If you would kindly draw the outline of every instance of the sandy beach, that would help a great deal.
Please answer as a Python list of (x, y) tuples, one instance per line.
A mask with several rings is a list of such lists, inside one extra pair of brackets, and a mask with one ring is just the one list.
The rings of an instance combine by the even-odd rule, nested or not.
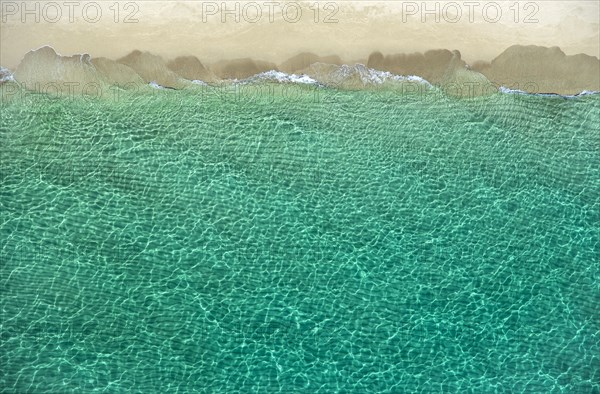
[[(431, 56), (432, 51), (460, 52), (461, 63), (484, 75), (494, 83), (521, 89), (530, 81), (539, 92), (576, 93), (582, 90), (600, 90), (599, 71), (600, 41), (598, 18), (600, 5), (595, 1), (559, 2), (322, 2), (243, 2), (155, 1), (106, 3), (90, 2), (73, 3), (37, 2), (25, 6), (16, 2), (3, 2), (1, 8), (0, 65), (14, 71), (28, 51), (48, 45), (61, 55), (91, 54), (91, 58), (124, 59), (136, 50), (150, 53), (174, 64), (176, 57), (192, 56), (200, 61), (204, 78), (243, 78), (258, 72), (276, 69), (288, 72), (298, 72), (316, 62), (332, 64), (367, 64), (381, 70), (440, 79), (449, 63), (449, 57)], [(191, 74), (180, 66), (175, 66), (188, 80)], [(173, 75), (167, 77), (174, 85)], [(377, 62), (380, 53), (384, 60)]]

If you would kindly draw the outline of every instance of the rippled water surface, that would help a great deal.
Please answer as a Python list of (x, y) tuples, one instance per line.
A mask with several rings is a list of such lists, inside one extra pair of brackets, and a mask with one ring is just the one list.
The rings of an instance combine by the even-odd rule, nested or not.
[(0, 385), (5, 392), (144, 392), (270, 393), (467, 392), (598, 392), (600, 388), (600, 131), (600, 97), (561, 98), (504, 94), (476, 100), (456, 100), (435, 95), (416, 96), (377, 92), (342, 92), (295, 87), (269, 94), (206, 93), (161, 91), (151, 94), (124, 95), (113, 100), (51, 99), (35, 96), (2, 104), (0, 123), (0, 272), (1, 316)]

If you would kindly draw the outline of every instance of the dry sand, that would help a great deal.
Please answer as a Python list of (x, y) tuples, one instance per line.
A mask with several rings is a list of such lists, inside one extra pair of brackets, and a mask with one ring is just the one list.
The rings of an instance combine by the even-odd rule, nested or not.
[[(358, 59), (370, 67), (400, 74), (418, 75), (435, 83), (486, 78), (495, 84), (541, 92), (576, 93), (582, 90), (600, 90), (599, 74), (600, 38), (599, 30), (600, 1), (484, 2), (473, 8), (466, 2), (346, 2), (328, 3), (292, 2), (285, 15), (280, 4), (270, 9), (260, 2), (261, 14), (259, 19), (247, 2), (227, 2), (228, 14), (222, 7), (222, 2), (152, 1), (153, 2), (118, 3), (119, 13), (115, 15), (113, 2), (99, 2), (102, 11), (98, 15), (90, 2), (82, 2), (73, 11), (64, 7), (60, 17), (51, 12), (50, 2), (36, 2), (38, 15), (24, 14), (19, 2), (3, 2), (0, 29), (0, 65), (15, 71), (25, 54), (33, 48), (50, 45), (59, 53), (67, 56), (89, 53), (101, 79), (110, 83), (138, 80), (132, 72), (107, 61), (113, 59), (133, 70), (146, 82), (155, 81), (162, 85), (177, 88), (185, 86), (185, 79), (245, 78), (259, 72), (276, 69), (295, 73), (316, 63), (353, 64)], [(40, 79), (42, 71), (24, 73), (24, 63), (15, 74)], [(74, 72), (85, 80), (89, 70), (82, 66)]]

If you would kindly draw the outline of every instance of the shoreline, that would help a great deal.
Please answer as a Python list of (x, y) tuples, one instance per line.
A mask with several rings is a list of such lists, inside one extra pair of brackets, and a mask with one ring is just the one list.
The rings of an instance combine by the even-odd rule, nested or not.
[(88, 86), (88, 90), (82, 93), (73, 90), (73, 85), (52, 83), (44, 89), (38, 86), (31, 88), (17, 82), (0, 83), (0, 103), (21, 102), (31, 103), (40, 100), (80, 101), (89, 103), (100, 102), (111, 102), (146, 97), (169, 98), (181, 94), (192, 97), (197, 97), (201, 100), (212, 100), (216, 102), (230, 103), (275, 102), (281, 100), (290, 103), (312, 100), (316, 103), (325, 102), (336, 97), (348, 97), (352, 95), (364, 94), (361, 100), (370, 100), (369, 96), (376, 100), (415, 99), (431, 102), (448, 99), (473, 101), (478, 100), (486, 101), (498, 96), (505, 96), (573, 100), (600, 97), (600, 91), (590, 91), (586, 90), (573, 94), (563, 94), (552, 92), (531, 93), (526, 91), (499, 86), (492, 94), (479, 96), (459, 95), (453, 94), (442, 86), (425, 85), (411, 82), (401, 87), (371, 86), (360, 89), (325, 85), (317, 82), (313, 84), (289, 82), (259, 81), (242, 81), (228, 80), (213, 84), (201, 84), (195, 82), (181, 89), (165, 87), (152, 83), (124, 87), (111, 84), (106, 90), (98, 90), (98, 86)]
[(480, 62), (470, 65), (463, 60), (460, 51), (441, 49), (419, 53), (386, 55), (374, 51), (364, 63), (347, 64), (336, 55), (320, 56), (310, 52), (302, 52), (278, 64), (248, 58), (227, 60), (207, 65), (194, 56), (181, 56), (167, 61), (156, 54), (135, 50), (120, 59), (93, 58), (88, 54), (60, 55), (50, 46), (46, 45), (25, 54), (15, 71), (0, 67), (0, 84), (17, 83), (26, 89), (44, 93), (50, 87), (56, 91), (66, 88), (69, 93), (85, 93), (86, 86), (104, 90), (114, 85), (127, 88), (149, 85), (159, 88), (180, 90), (203, 84), (214, 86), (233, 84), (271, 83), (320, 85), (350, 90), (395, 89), (421, 90), (434, 86), (454, 96), (465, 97), (485, 96), (499, 92), (508, 93), (553, 94), (564, 96), (575, 96), (583, 93), (600, 91), (600, 59), (584, 54), (568, 56), (557, 47), (524, 46), (513, 45), (489, 62)]

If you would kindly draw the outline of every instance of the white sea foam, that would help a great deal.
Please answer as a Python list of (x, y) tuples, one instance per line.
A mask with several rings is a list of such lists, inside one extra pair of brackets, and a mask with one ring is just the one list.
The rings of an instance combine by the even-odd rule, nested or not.
[(229, 82), (236, 84), (247, 84), (264, 82), (300, 84), (322, 86), (344, 86), (348, 83), (352, 84), (357, 82), (364, 87), (388, 84), (404, 83), (408, 82), (421, 84), (429, 88), (433, 87), (428, 81), (420, 77), (411, 75), (407, 76), (396, 75), (389, 72), (376, 70), (369, 68), (362, 64), (340, 66), (329, 64), (315, 63), (314, 67), (307, 69), (310, 75), (302, 74), (288, 74), (284, 72), (273, 70), (260, 73), (246, 79), (240, 80), (230, 80)]
[(591, 91), (585, 90), (579, 93), (570, 95), (566, 95), (554, 93), (532, 93), (521, 90), (516, 89), (512, 89), (502, 86), (498, 89), (502, 93), (508, 94), (531, 95), (546, 97), (555, 97), (574, 98), (583, 96), (600, 94), (600, 91)]
[(576, 96), (580, 96), (593, 95), (600, 94), (600, 91), (591, 91), (585, 90), (575, 95)]
[(10, 82), (8, 81), (14, 82), (15, 80), (13, 74), (7, 69), (3, 67), (0, 67), (0, 83)]
[(158, 89), (165, 89), (165, 88), (154, 81), (151, 81), (148, 85), (153, 88)]
[(370, 68), (362, 64), (356, 64), (353, 66), (347, 65), (343, 65), (333, 72), (333, 77), (336, 79), (343, 80), (357, 77), (365, 85), (382, 85), (391, 82), (414, 82), (424, 84), (430, 87), (432, 86), (428, 81), (423, 78), (413, 75), (407, 76), (397, 75), (386, 71), (382, 71)]
[(203, 86), (207, 86), (209, 85), (205, 82), (201, 80), (192, 80), (191, 82), (194, 84)]
[(316, 80), (306, 75), (288, 74), (284, 72), (273, 70), (260, 73), (246, 79), (240, 81), (236, 80), (234, 82), (242, 84), (250, 83), (265, 82), (287, 83), (308, 84), (312, 85), (319, 84)]
[(498, 90), (500, 91), (498, 92), (509, 94), (528, 94), (528, 93), (522, 90), (515, 89), (511, 89), (503, 86), (500, 86)]

